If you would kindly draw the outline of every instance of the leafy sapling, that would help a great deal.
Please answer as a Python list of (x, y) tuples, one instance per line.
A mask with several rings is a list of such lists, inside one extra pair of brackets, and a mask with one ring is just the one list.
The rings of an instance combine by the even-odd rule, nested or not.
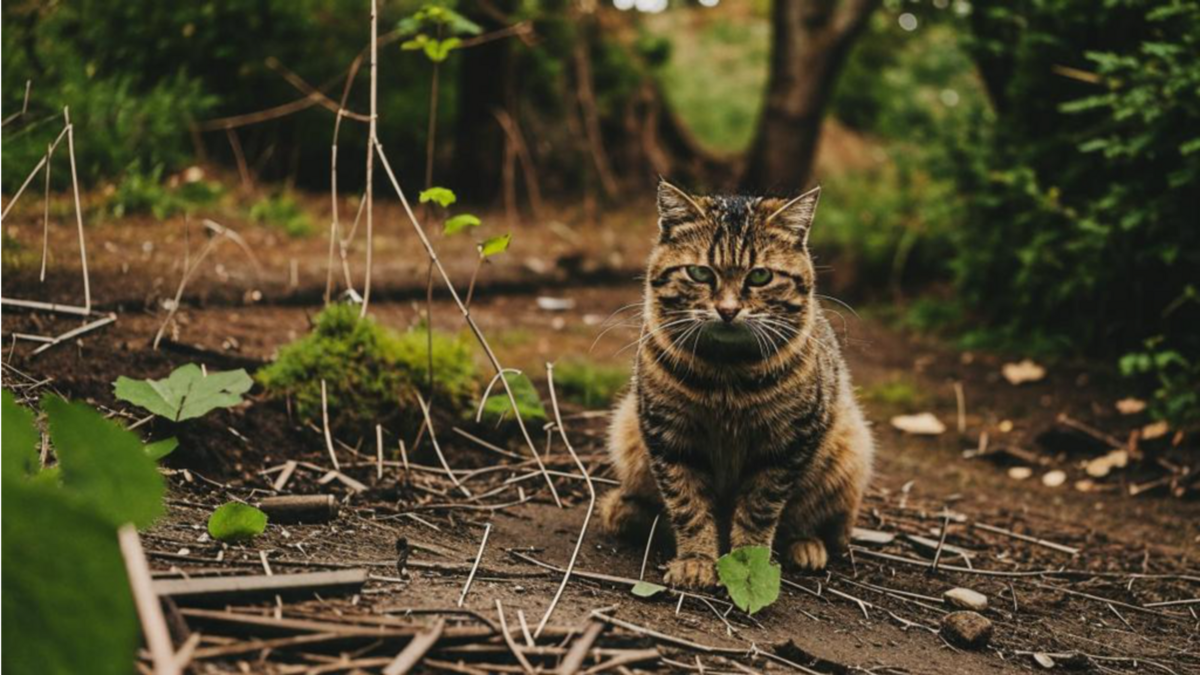
[(167, 378), (159, 380), (136, 380), (122, 376), (114, 383), (114, 393), (117, 398), (141, 407), (158, 416), (176, 422), (200, 417), (218, 408), (229, 408), (242, 403), (242, 395), (252, 387), (253, 381), (244, 369), (206, 373), (196, 364), (187, 364), (174, 370)]
[(486, 260), (507, 250), (511, 241), (511, 234), (506, 234), (486, 239), (477, 245), (477, 249), (479, 254), (472, 275), (464, 304), (469, 308), (479, 271)]
[(779, 597), (781, 580), (781, 570), (779, 565), (771, 561), (769, 548), (764, 546), (750, 546), (735, 549), (718, 560), (717, 569), (719, 580), (729, 593), (735, 605), (741, 610), (754, 614), (775, 602)]

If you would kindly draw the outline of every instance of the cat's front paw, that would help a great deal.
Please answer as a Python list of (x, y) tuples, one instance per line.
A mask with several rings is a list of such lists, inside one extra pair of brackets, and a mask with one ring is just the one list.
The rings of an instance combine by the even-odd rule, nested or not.
[(787, 548), (787, 561), (792, 568), (801, 571), (819, 571), (825, 568), (828, 561), (828, 554), (825, 544), (817, 539), (804, 539), (793, 541)]
[(668, 569), (664, 577), (667, 584), (673, 587), (698, 590), (712, 588), (717, 585), (717, 579), (714, 561), (707, 558), (695, 557), (677, 558), (668, 563)]

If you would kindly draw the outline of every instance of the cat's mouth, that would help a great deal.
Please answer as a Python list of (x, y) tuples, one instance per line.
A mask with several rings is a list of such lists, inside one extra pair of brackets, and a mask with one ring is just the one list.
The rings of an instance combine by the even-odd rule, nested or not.
[(764, 346), (747, 323), (743, 322), (707, 321), (701, 330), (697, 340), (696, 351), (708, 359), (737, 360), (759, 359), (764, 357)]

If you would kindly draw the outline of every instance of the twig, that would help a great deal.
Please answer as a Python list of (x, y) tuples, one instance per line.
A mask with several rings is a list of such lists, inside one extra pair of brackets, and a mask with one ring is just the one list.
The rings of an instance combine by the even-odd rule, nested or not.
[(573, 643), (565, 656), (558, 670), (559, 675), (573, 675), (579, 670), (595, 642), (604, 630), (607, 624), (593, 619), (580, 636)]
[(327, 393), (327, 388), (325, 379), (321, 379), (321, 393), (322, 413), (323, 433), (328, 453), (335, 470), (340, 472), (340, 466), (335, 451), (329, 424)]
[(27, 113), (29, 98), (30, 98), (31, 80), (27, 80), (26, 83), (23, 104), (21, 110), (3, 119), (0, 123), (0, 127), (5, 126), (16, 119), (20, 118)]
[(455, 473), (451, 470), (436, 438), (428, 406), (419, 390), (416, 392), (419, 404), (423, 414), (426, 428), (428, 428), (431, 443), (442, 466), (454, 485), (468, 497), (473, 495), (460, 481)]
[(945, 545), (946, 539), (948, 532), (949, 516), (946, 516), (943, 521), (938, 543), (936, 548), (934, 558), (930, 570), (930, 574), (936, 574), (938, 569), (942, 552)]
[[(383, 146), (376, 137), (374, 144), (386, 173), (400, 199), (405, 211), (427, 254), (434, 264), (451, 296), (496, 373), (501, 373), (504, 369), (478, 325), (470, 314), (469, 309), (464, 305), (431, 243), (417, 219), (387, 159)], [(556, 504), (559, 508), (563, 507), (561, 500), (523, 420), (513, 391), (506, 378), (501, 379), (524, 440), (542, 472)]]
[(378, 82), (377, 71), (377, 59), (378, 37), (377, 33), (378, 15), (377, 0), (371, 0), (371, 29), (370, 52), (370, 115), (366, 169), (366, 221), (367, 233), (364, 287), (360, 317), (365, 317), (369, 306), (373, 260), (373, 178), (375, 154), (370, 147), (378, 144), (377, 135), (377, 86)]
[(482, 558), (492, 526), (490, 522), (486, 524), (478, 551), (470, 572), (458, 599), (456, 606), (462, 608)]
[(963, 385), (961, 381), (955, 381), (953, 385), (956, 397), (957, 409), (957, 430), (960, 435), (966, 432), (966, 418), (965, 397)]
[(54, 142), (50, 144), (47, 154), (42, 156), (40, 160), (34, 167), (0, 214), (0, 222), (4, 219), (40, 170), (50, 161), (51, 154), (61, 141), (69, 132), (69, 125), (64, 124), (64, 128)]
[[(51, 169), (52, 163), (47, 159), (45, 170), (44, 215), (43, 230), (43, 242), (40, 271), (39, 274), (39, 281), (44, 283), (47, 267), (49, 236), (49, 215), (51, 175)], [(53, 149), (53, 145), (48, 145), (46, 156), (48, 158), (52, 155)]]
[(535, 632), (535, 636), (540, 635), (552, 614), (564, 591), (575, 565), (594, 511), (596, 499), (596, 491), (585, 466), (579, 458), (570, 441), (564, 427), (554, 385), (553, 370), (553, 363), (547, 362), (546, 367), (548, 385), (556, 425), (564, 444), (576, 465), (585, 479), (589, 495), (589, 504), (573, 551), (562, 580), (551, 602), (541, 620)]
[(116, 314), (109, 314), (109, 315), (86, 324), (53, 338), (33, 351), (31, 355), (37, 355), (62, 342), (92, 331), (114, 322), (117, 320)]
[(423, 658), (437, 643), (445, 629), (445, 618), (439, 618), (432, 627), (416, 635), (396, 656), (383, 670), (383, 675), (403, 675), (420, 663)]
[(498, 614), (501, 628), (501, 634), (509, 649), (520, 664), (526, 674), (531, 675), (535, 672), (532, 666), (516, 644), (509, 630), (500, 599), (496, 598), (495, 603), (496, 609)]
[(1173, 620), (1188, 620), (1189, 617), (1159, 611), (1149, 608), (1082, 592), (1047, 584), (1033, 583), (1039, 588), (1058, 592), (1112, 605), (1139, 612)]
[(91, 299), (86, 247), (79, 188), (76, 165), (73, 137), (73, 126), (70, 120), (68, 107), (64, 107), (63, 111), (64, 119), (67, 129), (67, 136), (68, 150), (72, 180), (72, 186), (78, 231), (84, 290), (84, 307), (86, 311), (91, 311)]
[(490, 398), (491, 392), (497, 382), (505, 380), (504, 375), (511, 374), (519, 376), (523, 374), (520, 370), (512, 368), (503, 368), (492, 377), (485, 389), (480, 399), (475, 418), (477, 424), (481, 422), (487, 400)]
[(378, 423), (375, 428), (376, 432), (376, 469), (377, 480), (381, 481), (383, 477), (383, 443), (382, 426)]
[(1018, 533), (982, 523), (974, 522), (973, 527), (989, 532), (1006, 536), (1023, 541), (1038, 545), (1073, 556), (1079, 554), (1080, 549), (1056, 543), (1046, 540)]
[(134, 601), (151, 658), (154, 675), (177, 675), (181, 673), (158, 597), (154, 592), (149, 567), (142, 548), (136, 528), (131, 524), (127, 524), (118, 529), (118, 543), (124, 559)]
[(644, 580), (644, 577), (655, 532), (661, 514), (656, 514), (656, 515), (652, 523), (644, 552), (638, 579), (640, 581)]

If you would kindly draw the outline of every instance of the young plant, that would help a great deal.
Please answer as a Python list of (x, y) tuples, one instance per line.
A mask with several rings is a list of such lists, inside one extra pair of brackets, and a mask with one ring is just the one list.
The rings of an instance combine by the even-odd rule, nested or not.
[(469, 308), (479, 271), (486, 260), (507, 250), (511, 242), (511, 233), (485, 239), (477, 245), (478, 255), (475, 267), (472, 274), (464, 304)]
[(750, 546), (736, 549), (721, 557), (717, 563), (718, 576), (721, 583), (727, 590), (735, 605), (741, 610), (754, 614), (773, 603), (777, 600), (780, 592), (781, 574), (780, 566), (770, 560), (770, 548), (763, 546)]
[(239, 502), (228, 502), (215, 510), (208, 520), (207, 527), (209, 534), (216, 540), (229, 543), (236, 543), (248, 541), (265, 531), (268, 520), (267, 515), (258, 508)]
[(243, 402), (241, 396), (252, 387), (253, 381), (244, 369), (206, 373), (196, 364), (187, 364), (174, 370), (167, 378), (159, 380), (136, 380), (122, 376), (114, 382), (114, 393), (117, 398), (141, 407), (160, 417), (176, 422), (200, 417), (218, 408), (230, 408)]

